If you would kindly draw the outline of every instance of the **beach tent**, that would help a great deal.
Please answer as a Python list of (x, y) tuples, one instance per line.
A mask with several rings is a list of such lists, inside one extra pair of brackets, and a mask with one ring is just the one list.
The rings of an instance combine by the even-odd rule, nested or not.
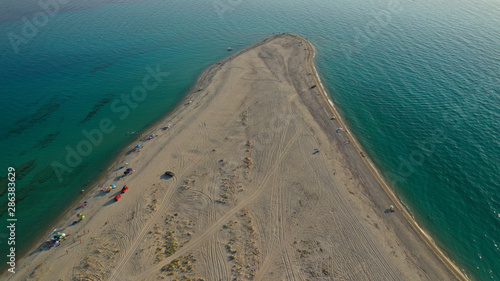
[(138, 148), (136, 149), (141, 148), (141, 146), (139, 143), (138, 146), (137, 144), (135, 148)]
[(121, 196), (121, 194), (117, 194), (114, 198), (115, 202), (116, 201), (120, 200)]

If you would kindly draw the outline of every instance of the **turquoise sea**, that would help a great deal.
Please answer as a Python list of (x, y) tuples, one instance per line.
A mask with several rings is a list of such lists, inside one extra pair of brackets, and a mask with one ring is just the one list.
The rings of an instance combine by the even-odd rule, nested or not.
[[(0, 148), (0, 260), (5, 266), (7, 246), (7, 173), (10, 166), (16, 168), (16, 247), (18, 256), (26, 253), (36, 240), (50, 233), (51, 225), (79, 197), (87, 182), (96, 178), (126, 145), (136, 137), (130, 131), (139, 132), (172, 110), (185, 95), (205, 68), (228, 55), (227, 46), (240, 50), (276, 33), (287, 32), (298, 34), (312, 42), (317, 51), (316, 64), (321, 77), (334, 102), (346, 118), (347, 124), (417, 221), (470, 277), (477, 280), (500, 280), (500, 1), (430, 0), (329, 1), (225, 0), (83, 0), (4, 0), (0, 4)], [(138, 93), (144, 77), (155, 72), (154, 87)], [(103, 119), (108, 130), (89, 142), (87, 136), (102, 126)], [(140, 102), (127, 101), (130, 94), (140, 95)]]

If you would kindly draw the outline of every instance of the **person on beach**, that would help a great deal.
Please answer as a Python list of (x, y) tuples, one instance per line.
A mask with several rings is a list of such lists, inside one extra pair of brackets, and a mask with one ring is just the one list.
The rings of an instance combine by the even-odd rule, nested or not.
[(86, 216), (81, 213), (78, 213), (77, 216), (78, 219), (79, 217), (78, 223), (84, 219), (85, 217)]
[(320, 149), (318, 148), (316, 148), (314, 154), (316, 154), (320, 152)]

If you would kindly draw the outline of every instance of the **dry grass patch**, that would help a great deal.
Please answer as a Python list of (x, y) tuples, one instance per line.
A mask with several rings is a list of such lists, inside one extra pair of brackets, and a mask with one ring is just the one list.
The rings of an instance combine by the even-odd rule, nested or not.
[(174, 280), (193, 280), (191, 281), (200, 280), (204, 280), (204, 278), (196, 277), (190, 277), (186, 274), (192, 274), (194, 269), (194, 262), (196, 262), (196, 258), (191, 253), (186, 256), (181, 256), (173, 260), (168, 264), (162, 267), (160, 271), (167, 272), (167, 276), (172, 276), (177, 275)]
[(248, 168), (252, 167), (253, 163), (253, 159), (248, 156), (247, 155), (244, 159), (244, 163), (245, 163), (247, 168)]

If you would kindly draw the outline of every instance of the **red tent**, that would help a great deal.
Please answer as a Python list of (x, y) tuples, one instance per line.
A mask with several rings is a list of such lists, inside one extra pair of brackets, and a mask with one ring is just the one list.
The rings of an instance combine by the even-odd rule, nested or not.
[(121, 194), (117, 194), (114, 198), (115, 201), (117, 201), (121, 198)]
[(128, 190), (128, 186), (124, 186), (121, 191), (123, 193), (124, 193)]

